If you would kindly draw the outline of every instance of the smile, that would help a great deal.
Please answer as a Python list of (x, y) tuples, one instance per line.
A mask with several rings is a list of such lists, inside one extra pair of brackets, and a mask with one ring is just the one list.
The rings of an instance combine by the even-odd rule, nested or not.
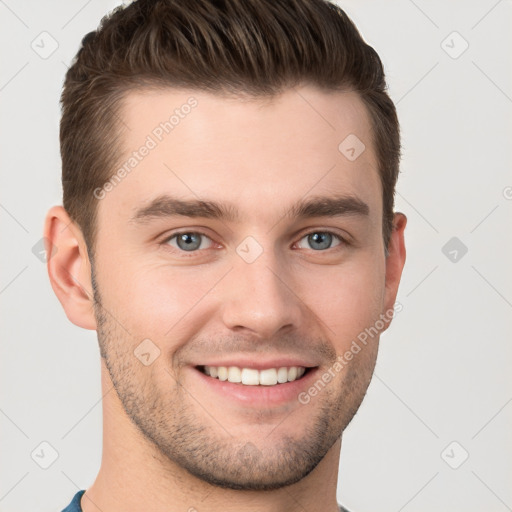
[(307, 372), (308, 368), (297, 366), (270, 368), (260, 370), (252, 368), (243, 368), (235, 366), (205, 366), (197, 367), (204, 374), (221, 381), (227, 381), (233, 383), (237, 383), (248, 386), (273, 386), (298, 380)]

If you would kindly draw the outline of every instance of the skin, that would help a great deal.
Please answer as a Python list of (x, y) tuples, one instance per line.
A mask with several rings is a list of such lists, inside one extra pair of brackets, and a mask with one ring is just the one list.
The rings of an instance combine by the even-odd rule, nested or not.
[[(193, 96), (199, 104), (118, 184), (98, 202), (98, 232), (93, 263), (80, 230), (60, 206), (53, 207), (46, 216), (45, 235), (57, 249), (47, 263), (52, 286), (70, 320), (80, 327), (97, 330), (101, 354), (104, 426), (102, 464), (97, 477), (80, 501), (84, 512), (182, 511), (186, 510), (231, 511), (337, 511), (336, 490), (342, 433), (359, 407), (371, 379), (378, 350), (378, 336), (374, 336), (319, 393), (304, 405), (295, 397), (282, 403), (241, 401), (212, 389), (194, 366), (223, 357), (245, 357), (253, 361), (278, 357), (299, 357), (311, 363), (320, 379), (361, 333), (394, 306), (405, 258), (404, 235), (406, 216), (397, 212), (386, 258), (382, 233), (382, 197), (368, 114), (358, 95), (352, 92), (327, 93), (312, 86), (302, 86), (265, 101), (214, 96), (205, 92), (174, 90), (131, 92), (124, 103), (123, 159), (142, 145), (154, 128)], [(239, 220), (169, 216), (133, 221), (134, 214), (161, 194), (228, 203), (239, 209)], [(319, 196), (333, 197), (347, 194), (367, 203), (369, 214), (300, 218), (286, 216), (294, 202)], [(203, 244), (195, 251), (185, 251), (168, 238), (180, 231), (204, 233)], [(356, 134), (367, 148), (355, 161), (350, 161), (337, 148), (349, 134)], [(159, 348), (161, 354), (147, 367), (133, 353), (145, 338)], [(313, 249), (308, 234), (329, 231), (347, 240), (347, 244), (334, 237), (326, 249)], [(236, 250), (249, 235), (263, 252), (250, 264)], [(312, 386), (297, 382), (300, 392)]]

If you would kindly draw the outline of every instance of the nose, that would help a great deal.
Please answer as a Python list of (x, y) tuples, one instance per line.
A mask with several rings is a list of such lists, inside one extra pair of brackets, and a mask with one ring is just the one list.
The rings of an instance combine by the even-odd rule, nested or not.
[(222, 319), (225, 326), (229, 329), (239, 333), (248, 332), (254, 336), (264, 339), (270, 339), (281, 331), (298, 329), (303, 315), (304, 304), (293, 290), (293, 279), (289, 271), (285, 271), (283, 264), (279, 264), (271, 251), (266, 251), (255, 261), (250, 264), (235, 256), (234, 267), (223, 284), (222, 295)]

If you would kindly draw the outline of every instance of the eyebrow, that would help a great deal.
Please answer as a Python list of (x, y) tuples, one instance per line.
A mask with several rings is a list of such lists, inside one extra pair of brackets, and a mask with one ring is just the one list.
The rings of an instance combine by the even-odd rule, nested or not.
[[(239, 222), (241, 217), (237, 208), (231, 203), (221, 203), (205, 200), (183, 200), (167, 195), (161, 195), (154, 199), (146, 206), (137, 209), (130, 221), (137, 223), (144, 223), (156, 219), (178, 216), (194, 218), (208, 218), (231, 222)], [(357, 216), (365, 217), (369, 216), (369, 207), (365, 202), (353, 195), (344, 195), (340, 196), (314, 196), (304, 200), (299, 200), (288, 209), (282, 217), (301, 219), (319, 217)]]

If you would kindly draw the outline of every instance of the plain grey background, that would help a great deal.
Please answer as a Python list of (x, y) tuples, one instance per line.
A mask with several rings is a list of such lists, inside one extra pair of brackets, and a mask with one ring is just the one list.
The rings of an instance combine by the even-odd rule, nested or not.
[[(512, 511), (512, 388), (511, 384), (512, 234), (512, 130), (511, 1), (399, 1), (343, 0), (339, 2), (384, 61), (391, 95), (397, 106), (402, 129), (403, 157), (395, 207), (409, 217), (406, 231), (407, 261), (398, 297), (403, 308), (382, 338), (376, 370), (363, 405), (343, 436), (338, 499), (353, 512), (448, 511)], [(1, 175), (0, 215), (2, 239), (0, 287), (2, 318), (0, 420), (0, 512), (60, 511), (78, 490), (91, 486), (101, 463), (102, 421), (99, 353), (95, 333), (70, 324), (50, 287), (39, 246), (45, 213), (51, 205), (61, 203), (60, 164), (58, 135), (59, 97), (65, 72), (82, 39), (117, 2), (100, 0), (57, 2), (0, 0), (1, 45), (0, 105)]]

